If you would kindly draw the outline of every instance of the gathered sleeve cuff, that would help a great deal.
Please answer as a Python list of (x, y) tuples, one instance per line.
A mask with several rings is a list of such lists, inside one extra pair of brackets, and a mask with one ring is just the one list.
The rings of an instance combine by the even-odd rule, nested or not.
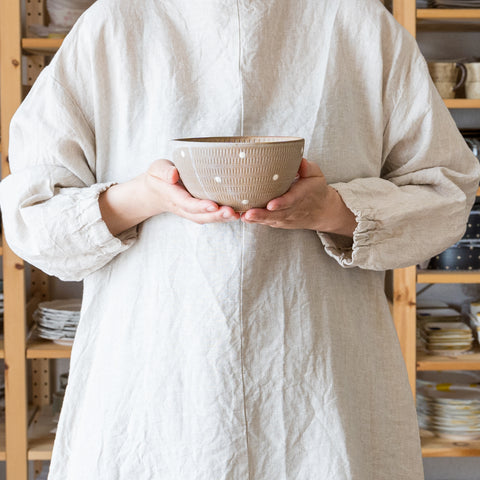
[(343, 267), (356, 267), (375, 270), (385, 270), (405, 267), (421, 263), (440, 253), (461, 239), (465, 231), (468, 218), (479, 185), (480, 169), (478, 161), (468, 147), (430, 77), (425, 59), (418, 52), (412, 61), (406, 80), (402, 81), (391, 111), (386, 108), (383, 136), (382, 162), (378, 177), (367, 177), (331, 184), (356, 217), (357, 225), (352, 239), (325, 233), (318, 233), (327, 253)]
[(6, 240), (9, 246), (18, 256), (47, 273), (63, 280), (81, 280), (102, 267), (134, 244), (138, 228), (134, 227), (117, 236), (112, 235), (102, 218), (99, 203), (99, 195), (116, 182), (98, 181), (96, 174), (96, 151), (95, 134), (88, 117), (69, 91), (55, 79), (49, 66), (44, 69), (30, 92), (13, 117), (10, 127), (10, 141), (9, 156), (11, 173), (0, 182), (0, 201)]

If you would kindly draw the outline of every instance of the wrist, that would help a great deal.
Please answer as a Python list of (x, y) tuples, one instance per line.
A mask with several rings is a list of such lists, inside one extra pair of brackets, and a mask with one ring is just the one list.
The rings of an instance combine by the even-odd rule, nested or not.
[(346, 236), (352, 238), (357, 225), (355, 214), (348, 208), (339, 194), (333, 187), (327, 185), (327, 191), (324, 203), (326, 211), (322, 217), (322, 221), (317, 230), (318, 231)]
[(153, 189), (152, 188), (150, 175), (145, 172), (136, 177), (130, 181), (130, 188), (132, 196), (135, 200), (137, 210), (139, 214), (146, 219), (159, 214), (163, 212), (158, 207), (158, 200)]
[(151, 216), (151, 202), (148, 201), (148, 196), (143, 187), (143, 183), (140, 176), (126, 182), (113, 185), (101, 194), (99, 198), (99, 205), (102, 217), (110, 231), (114, 236), (142, 222)]

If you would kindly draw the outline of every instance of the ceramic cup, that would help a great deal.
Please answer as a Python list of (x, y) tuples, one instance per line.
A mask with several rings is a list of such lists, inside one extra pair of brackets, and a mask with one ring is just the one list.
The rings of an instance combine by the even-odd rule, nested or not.
[(451, 98), (455, 98), (455, 92), (464, 85), (466, 77), (466, 67), (461, 63), (455, 62), (433, 61), (429, 61), (428, 66), (429, 72), (435, 85), (439, 92), (442, 98), (450, 99)]
[(467, 72), (465, 84), (465, 94), (466, 98), (476, 99), (480, 98), (480, 62), (474, 62), (470, 63), (464, 63)]

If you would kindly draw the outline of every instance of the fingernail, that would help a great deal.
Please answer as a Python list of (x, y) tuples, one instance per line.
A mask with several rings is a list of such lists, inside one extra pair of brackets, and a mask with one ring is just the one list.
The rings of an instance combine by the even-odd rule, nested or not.
[(224, 216), (222, 217), (226, 219), (229, 218), (231, 216), (230, 213), (226, 212), (224, 212), (222, 216)]

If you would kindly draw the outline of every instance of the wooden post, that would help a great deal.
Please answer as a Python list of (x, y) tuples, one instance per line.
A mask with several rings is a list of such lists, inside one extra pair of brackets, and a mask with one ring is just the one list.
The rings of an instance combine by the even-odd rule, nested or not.
[(393, 0), (393, 15), (401, 25), (402, 24), (415, 38), (416, 34), (416, 5), (415, 1), (411, 0)]
[(394, 270), (393, 300), (393, 317), (405, 362), (413, 395), (415, 398), (416, 372), (416, 265), (401, 269)]
[[(24, 271), (25, 267), (24, 262), (11, 251), (3, 238), (4, 306), (5, 384), (6, 474), (8, 480), (28, 480), (27, 452), (28, 448), (27, 431), (27, 395), (25, 341), (26, 337)], [(1, 105), (2, 177), (9, 175), (8, 156), (8, 131), (11, 118), (22, 100), (21, 63), (21, 24), (20, 1), (2, 1), (0, 3), (0, 93), (2, 101)]]

